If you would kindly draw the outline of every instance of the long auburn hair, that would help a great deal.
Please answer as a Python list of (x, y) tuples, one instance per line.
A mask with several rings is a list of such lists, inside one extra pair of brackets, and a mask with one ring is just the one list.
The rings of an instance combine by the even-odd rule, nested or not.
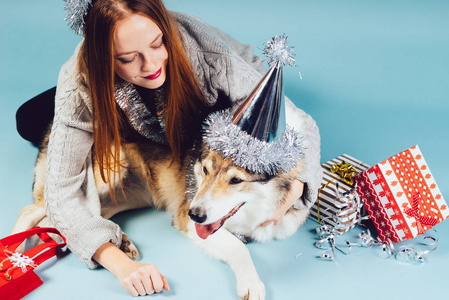
[(108, 182), (114, 198), (115, 194), (110, 185), (115, 185), (115, 175), (112, 184), (110, 180), (113, 174), (120, 174), (120, 157), (121, 129), (125, 122), (115, 101), (114, 83), (115, 79), (113, 39), (116, 22), (132, 14), (140, 14), (148, 17), (157, 24), (164, 36), (164, 42), (168, 52), (167, 77), (164, 85), (167, 104), (166, 110), (165, 133), (171, 149), (173, 160), (171, 161), (180, 165), (183, 154), (182, 135), (182, 126), (199, 122), (196, 117), (200, 109), (204, 107), (205, 102), (197, 82), (183, 45), (182, 40), (175, 21), (160, 0), (94, 0), (92, 6), (85, 18), (84, 34), (85, 38), (81, 56), (87, 68), (87, 74), (92, 100), (93, 114), (94, 158), (99, 165), (103, 181)]

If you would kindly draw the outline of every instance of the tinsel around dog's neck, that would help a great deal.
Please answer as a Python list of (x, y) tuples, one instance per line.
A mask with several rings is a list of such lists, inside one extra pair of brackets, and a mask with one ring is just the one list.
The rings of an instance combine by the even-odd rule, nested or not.
[(232, 114), (228, 110), (212, 113), (205, 122), (203, 138), (209, 148), (218, 152), (224, 159), (231, 158), (234, 164), (252, 172), (259, 173), (266, 173), (272, 175), (290, 171), (292, 167), (296, 166), (298, 162), (303, 156), (303, 143), (297, 132), (288, 127), (280, 139), (276, 141), (270, 142), (261, 141), (253, 137), (242, 130), (231, 122)]

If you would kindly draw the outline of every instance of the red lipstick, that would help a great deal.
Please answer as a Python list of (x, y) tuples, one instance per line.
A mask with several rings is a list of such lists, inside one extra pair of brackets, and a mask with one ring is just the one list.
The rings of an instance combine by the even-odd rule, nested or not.
[(162, 70), (162, 66), (157, 72), (151, 75), (144, 77), (149, 80), (154, 80), (158, 78), (161, 74)]

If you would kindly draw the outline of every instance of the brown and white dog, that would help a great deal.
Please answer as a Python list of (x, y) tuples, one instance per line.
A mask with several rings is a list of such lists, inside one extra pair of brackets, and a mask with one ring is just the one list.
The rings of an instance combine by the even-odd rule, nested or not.
[[(167, 211), (173, 215), (173, 224), (210, 255), (229, 264), (236, 276), (238, 295), (243, 299), (265, 299), (265, 288), (258, 275), (248, 250), (241, 240), (267, 241), (273, 239), (283, 239), (293, 234), (305, 222), (309, 210), (289, 210), (279, 225), (270, 225), (266, 227), (257, 226), (270, 217), (283, 200), (293, 180), (303, 167), (301, 164), (289, 172), (271, 176), (264, 174), (255, 174), (233, 164), (231, 159), (224, 159), (216, 152), (203, 145), (192, 162), (188, 156), (182, 168), (172, 163), (169, 148), (149, 142), (140, 143), (124, 143), (121, 150), (123, 163), (122, 180), (126, 197), (121, 196), (121, 189), (117, 187), (116, 205), (110, 198), (108, 184), (102, 181), (98, 167), (94, 167), (96, 182), (102, 204), (102, 217), (109, 218), (120, 211), (150, 206)], [(35, 178), (33, 188), (34, 204), (24, 208), (12, 232), (24, 231), (34, 226), (53, 226), (45, 215), (44, 202), (44, 188), (47, 139), (40, 149), (35, 168)], [(122, 250), (134, 259), (138, 254), (137, 249), (127, 237), (123, 235)], [(186, 175), (188, 171), (192, 180), (190, 188), (194, 195), (190, 201), (186, 198)]]

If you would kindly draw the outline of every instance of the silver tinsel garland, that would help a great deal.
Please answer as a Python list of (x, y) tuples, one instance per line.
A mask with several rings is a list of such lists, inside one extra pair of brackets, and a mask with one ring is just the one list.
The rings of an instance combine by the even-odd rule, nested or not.
[(66, 4), (65, 5), (65, 10), (67, 14), (66, 21), (68, 21), (70, 28), (75, 31), (76, 34), (81, 35), (83, 31), (84, 23), (84, 18), (87, 14), (89, 9), (92, 4), (93, 0), (65, 0)]
[(201, 141), (196, 141), (193, 145), (188, 154), (189, 160), (187, 164), (186, 171), (186, 191), (185, 189), (186, 201), (191, 202), (194, 198), (197, 193), (198, 189), (197, 187), (197, 183), (194, 171), (194, 166), (201, 154), (201, 150), (202, 146)]
[(203, 138), (206, 143), (211, 149), (216, 151), (225, 158), (231, 158), (235, 164), (250, 171), (258, 173), (267, 173), (271, 175), (275, 175), (282, 172), (286, 172), (290, 171), (292, 167), (296, 166), (299, 160), (303, 158), (303, 154), (304, 150), (302, 140), (297, 133), (292, 128), (288, 127), (281, 138), (277, 141), (269, 142), (261, 141), (249, 135), (231, 122), (232, 114), (228, 110), (211, 113), (205, 121)]
[(157, 112), (157, 115), (153, 114), (146, 106), (134, 85), (118, 78), (115, 87), (115, 100), (116, 102), (125, 114), (131, 126), (139, 133), (143, 136), (156, 142), (163, 144), (168, 144), (165, 134), (165, 115), (166, 113), (164, 92), (162, 88), (155, 90), (155, 95), (154, 99)]

